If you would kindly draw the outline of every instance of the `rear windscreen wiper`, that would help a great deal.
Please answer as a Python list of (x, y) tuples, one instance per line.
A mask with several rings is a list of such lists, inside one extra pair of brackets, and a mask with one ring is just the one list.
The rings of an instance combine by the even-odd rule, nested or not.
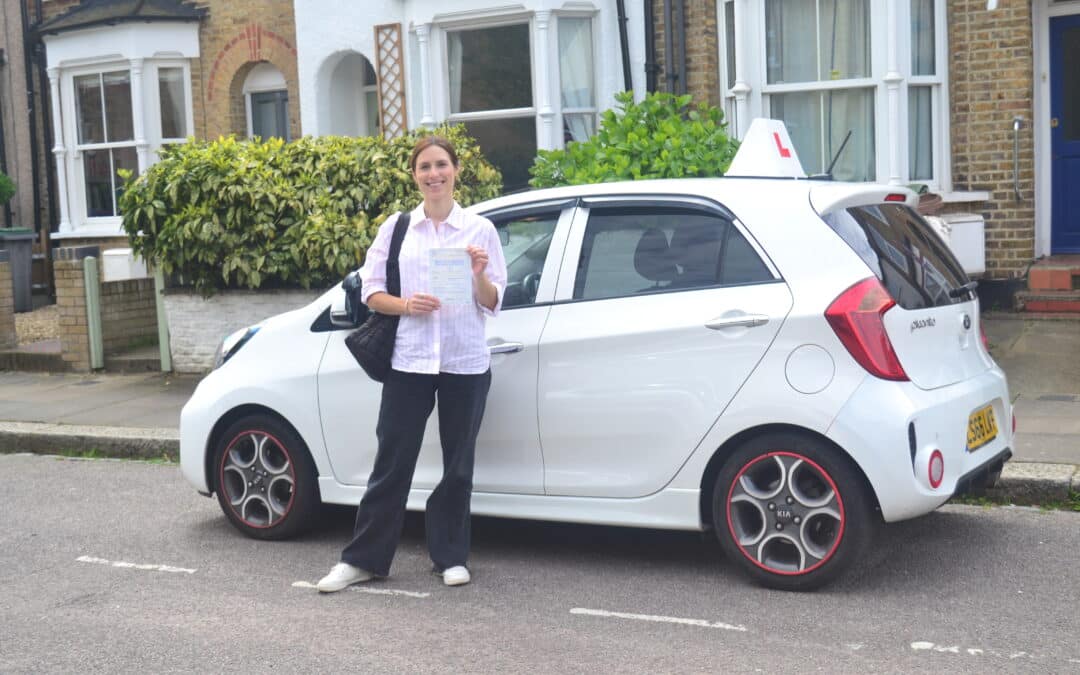
[(974, 295), (978, 284), (978, 281), (971, 281), (948, 291), (949, 298), (959, 298), (966, 294)]

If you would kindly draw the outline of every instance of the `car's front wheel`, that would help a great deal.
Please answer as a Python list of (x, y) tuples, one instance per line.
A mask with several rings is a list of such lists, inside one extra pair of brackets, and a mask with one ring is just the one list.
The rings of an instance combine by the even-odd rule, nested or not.
[(219, 439), (214, 454), (214, 485), (220, 506), (231, 523), (244, 534), (257, 539), (283, 539), (296, 535), (310, 526), (320, 502), (316, 481), (317, 474), (304, 443), (293, 430), (274, 417), (262, 414), (244, 416), (229, 426)]
[(713, 514), (716, 534), (726, 555), (754, 580), (767, 587), (784, 590), (811, 590), (833, 580), (859, 558), (873, 534), (873, 504), (859, 474), (836, 450), (818, 439), (793, 433), (772, 433), (753, 439), (735, 450), (718, 475), (713, 497)]

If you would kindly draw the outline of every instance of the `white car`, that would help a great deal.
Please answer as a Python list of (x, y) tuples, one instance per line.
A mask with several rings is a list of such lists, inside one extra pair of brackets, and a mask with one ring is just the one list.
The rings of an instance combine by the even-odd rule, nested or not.
[[(1011, 452), (1015, 424), (1005, 376), (981, 340), (978, 299), (955, 257), (913, 209), (915, 194), (886, 186), (808, 180), (731, 177), (604, 184), (532, 191), (471, 206), (497, 224), (510, 265), (502, 312), (486, 324), (494, 377), (477, 449), (472, 506), (476, 515), (715, 532), (730, 560), (761, 584), (782, 589), (809, 589), (831, 580), (857, 560), (877, 523), (925, 515), (959, 493), (995, 481)], [(222, 345), (219, 366), (202, 381), (181, 414), (182, 473), (202, 494), (216, 493), (226, 517), (243, 533), (266, 540), (287, 537), (309, 526), (321, 503), (358, 504), (373, 462), (380, 385), (364, 376), (343, 343), (358, 316), (346, 316), (344, 290), (338, 285), (311, 304), (230, 336)], [(432, 415), (408, 500), (408, 508), (420, 511), (442, 472), (437, 423)]]

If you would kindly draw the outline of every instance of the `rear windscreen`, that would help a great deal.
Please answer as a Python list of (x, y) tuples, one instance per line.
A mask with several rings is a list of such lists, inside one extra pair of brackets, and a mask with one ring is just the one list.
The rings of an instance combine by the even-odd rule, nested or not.
[(909, 310), (935, 307), (968, 301), (969, 296), (966, 292), (949, 293), (969, 282), (966, 274), (944, 242), (915, 211), (903, 204), (879, 204), (842, 209), (825, 215), (823, 219), (866, 263), (901, 307)]

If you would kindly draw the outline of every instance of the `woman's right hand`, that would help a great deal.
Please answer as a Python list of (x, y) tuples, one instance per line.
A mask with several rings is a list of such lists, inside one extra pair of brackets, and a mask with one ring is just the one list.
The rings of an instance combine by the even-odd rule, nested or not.
[(434, 311), (438, 310), (441, 306), (439, 299), (435, 296), (423, 293), (416, 293), (406, 299), (406, 315), (427, 315)]

